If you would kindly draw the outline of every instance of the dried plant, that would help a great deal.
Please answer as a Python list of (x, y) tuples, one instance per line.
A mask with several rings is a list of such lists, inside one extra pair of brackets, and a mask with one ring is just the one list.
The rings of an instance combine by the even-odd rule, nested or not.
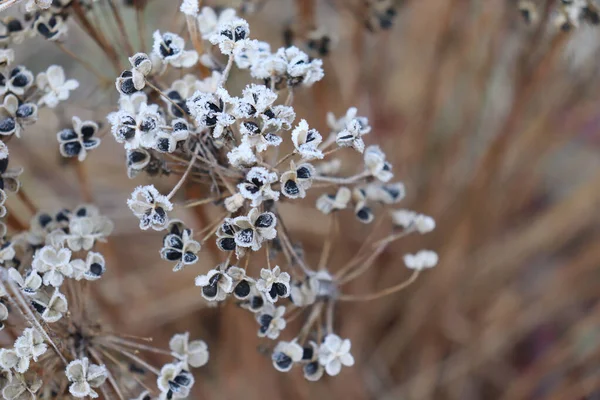
[[(592, 178), (565, 200), (545, 183), (566, 140), (590, 129), (598, 80), (591, 66), (598, 44), (585, 38), (600, 21), (597, 5), (591, 0), (489, 2), (477, 5), (459, 1), (299, 0), (292, 5), (263, 0), (154, 2), (146, 0), (10, 0), (0, 3), (0, 70), (0, 213), (3, 220), (0, 277), (0, 392), (5, 399), (82, 397), (129, 398), (264, 397), (264, 387), (272, 388), (271, 397), (476, 398), (575, 398), (598, 393), (590, 366), (598, 350), (582, 343), (595, 328), (593, 290), (595, 219), (589, 217), (598, 203), (597, 178)], [(58, 213), (39, 212), (35, 185), (28, 184), (29, 166), (9, 168), (9, 153), (22, 154), (21, 142), (50, 129), (64, 168), (75, 176), (83, 206), (62, 206)], [(61, 65), (15, 62), (33, 41), (58, 52)], [(111, 203), (129, 208), (141, 230), (121, 238), (130, 218), (115, 215), (110, 222)], [(548, 325), (552, 335), (550, 350), (531, 350)], [(111, 182), (111, 201), (98, 200), (100, 178)], [(113, 170), (93, 166), (108, 153), (106, 166), (117, 157), (126, 159)], [(72, 79), (69, 63), (82, 69), (86, 79)], [(574, 307), (583, 316), (579, 324), (566, 315)], [(168, 349), (149, 343), (169, 338)], [(272, 363), (274, 372), (252, 366)], [(542, 282), (525, 291), (531, 279)], [(103, 150), (114, 143), (121, 151)]]

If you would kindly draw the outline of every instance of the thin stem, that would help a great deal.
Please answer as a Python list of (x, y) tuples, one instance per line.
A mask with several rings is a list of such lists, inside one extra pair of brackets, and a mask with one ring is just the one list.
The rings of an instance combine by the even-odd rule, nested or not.
[(125, 44), (128, 52), (131, 57), (134, 53), (134, 51), (130, 41), (129, 36), (126, 30), (120, 13), (114, 3), (114, 0), (108, 0), (110, 7), (122, 37), (125, 39)]
[(154, 347), (146, 345), (133, 342), (113, 336), (106, 336), (105, 340), (118, 343), (124, 346), (131, 347), (131, 348), (150, 352), (158, 354), (169, 355), (170, 357), (171, 353), (170, 352)]
[(171, 199), (183, 184), (191, 171), (193, 167), (196, 160), (197, 154), (198, 149), (195, 147), (193, 152), (194, 154), (192, 158), (189, 163), (188, 167), (175, 186), (167, 196), (167, 199)]
[(103, 84), (107, 84), (112, 81), (99, 72), (88, 62), (81, 58), (63, 45), (63, 44), (58, 42), (54, 42), (57, 46), (60, 49), (71, 58), (82, 65), (86, 69), (97, 77)]
[(160, 375), (160, 371), (156, 368), (148, 363), (137, 356), (129, 352), (118, 345), (106, 343), (102, 345), (119, 352), (128, 358), (132, 360), (140, 365), (158, 376)]
[(327, 302), (326, 319), (326, 326), (327, 332), (328, 334), (333, 333), (334, 315), (335, 307), (335, 303), (333, 299), (331, 299)]
[(17, 193), (18, 198), (22, 201), (27, 208), (32, 214), (36, 214), (38, 210), (37, 209), (37, 208), (29, 197), (24, 191), (21, 187)]
[(227, 197), (229, 197), (225, 195), (222, 195), (222, 196), (191, 201), (188, 202), (183, 205), (184, 208), (189, 208), (214, 202), (223, 199)]
[[(186, 15), (185, 17), (187, 29), (190, 37), (192, 41), (194, 48), (198, 54), (200, 57), (204, 52), (203, 44), (200, 35), (197, 24), (197, 21), (195, 17), (190, 15)], [(200, 77), (206, 77), (210, 74), (210, 70), (201, 63), (198, 63), (198, 67), (200, 72)]]
[(353, 176), (345, 178), (340, 178), (321, 176), (315, 176), (314, 179), (316, 181), (329, 182), (342, 185), (345, 184), (351, 184), (369, 176), (370, 173), (368, 171), (365, 171)]
[[(342, 276), (342, 274), (336, 274), (336, 276), (340, 276), (339, 285), (344, 284), (358, 277), (368, 270), (372, 265), (373, 261), (386, 249), (388, 245), (394, 241), (404, 237), (415, 231), (412, 229), (408, 229), (398, 234), (392, 235), (375, 243), (374, 243), (373, 247), (376, 247), (376, 250), (370, 254), (361, 267), (346, 275), (347, 276)], [(354, 265), (361, 262), (359, 258), (358, 260)]]
[(319, 270), (323, 270), (327, 264), (331, 251), (333, 239), (335, 235), (337, 228), (337, 220), (336, 213), (332, 213), (330, 218), (329, 231), (328, 235), (327, 235), (325, 243), (322, 250), (320, 260), (318, 266)]
[(325, 157), (338, 151), (342, 149), (342, 147), (337, 147), (335, 148), (330, 150), (325, 152), (324, 154), (323, 152), (323, 157)]
[(143, 5), (142, 7), (143, 1), (141, 0), (135, 0), (136, 16), (136, 23), (138, 31), (138, 36), (140, 40), (140, 45), (143, 52), (147, 49), (145, 36), (146, 30), (143, 12)]
[(306, 321), (303, 327), (302, 327), (298, 336), (299, 338), (298, 342), (302, 344), (304, 343), (309, 332), (311, 328), (320, 315), (323, 307), (323, 303), (321, 302), (315, 305), (314, 305), (309, 316)]
[(267, 240), (265, 243), (266, 254), (267, 266), (269, 270), (273, 269), (271, 267), (270, 255), (269, 248), (269, 243)]
[(288, 95), (285, 101), (285, 105), (288, 106), (289, 106), (292, 104), (294, 97), (294, 91), (292, 87), (288, 88)]
[(233, 64), (234, 58), (231, 54), (228, 59), (228, 61), (220, 79), (218, 86), (222, 86), (227, 80)]
[(294, 151), (290, 153), (283, 157), (278, 161), (277, 162), (274, 167), (276, 168), (281, 164), (294, 155), (297, 154), (296, 150), (294, 150)]
[(19, 3), (24, 0), (7, 0), (4, 4), (0, 4), (0, 12), (1, 12), (8, 9), (10, 7)]
[(372, 294), (364, 295), (340, 295), (336, 298), (341, 301), (369, 301), (381, 298), (400, 291), (411, 285), (418, 277), (420, 272), (419, 270), (414, 270), (410, 277), (406, 281), (399, 283), (399, 284)]

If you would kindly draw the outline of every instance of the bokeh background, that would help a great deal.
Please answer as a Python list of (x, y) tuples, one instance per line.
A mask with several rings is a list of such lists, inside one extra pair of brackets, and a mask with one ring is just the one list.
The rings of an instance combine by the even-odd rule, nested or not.
[[(93, 286), (101, 309), (99, 320), (119, 332), (154, 337), (154, 344), (165, 346), (171, 334), (185, 330), (209, 343), (210, 364), (196, 371), (195, 399), (543, 399), (570, 400), (600, 398), (600, 211), (600, 159), (599, 155), (600, 91), (598, 46), (600, 30), (587, 24), (567, 32), (557, 32), (546, 9), (559, 1), (538, 1), (540, 25), (525, 23), (514, 0), (410, 0), (394, 2), (398, 13), (391, 29), (372, 32), (364, 28), (367, 9), (362, 0), (269, 0), (248, 17), (253, 37), (271, 42), (273, 49), (283, 44), (284, 32), (290, 25), (301, 31), (312, 24), (328, 31), (333, 40), (331, 52), (324, 58), (325, 80), (295, 97), (298, 116), (326, 133), (325, 112), (340, 114), (354, 104), (374, 127), (366, 142), (380, 144), (394, 164), (395, 176), (406, 184), (408, 195), (400, 206), (434, 216), (438, 225), (433, 234), (405, 239), (383, 254), (375, 268), (345, 289), (350, 293), (368, 293), (408, 277), (400, 256), (425, 247), (439, 252), (441, 262), (404, 292), (372, 302), (340, 305), (335, 321), (337, 333), (351, 339), (356, 365), (337, 376), (312, 383), (304, 380), (299, 369), (286, 374), (275, 371), (265, 350), (270, 344), (256, 338), (257, 325), (250, 313), (231, 304), (209, 308), (192, 280), (220, 262), (212, 242), (204, 246), (199, 263), (175, 274), (159, 254), (163, 234), (141, 230), (125, 203), (134, 186), (151, 181), (164, 193), (171, 188), (176, 178), (126, 178), (124, 151), (105, 130), (101, 147), (90, 153), (84, 165), (90, 197), (117, 224), (106, 251), (108, 274)], [(50, 211), (78, 205), (86, 197), (73, 164), (61, 161), (55, 134), (75, 115), (105, 122), (107, 113), (116, 109), (117, 94), (112, 85), (100, 86), (91, 74), (50, 43), (37, 38), (18, 48), (18, 58), (37, 74), (49, 64), (63, 64), (68, 76), (78, 79), (81, 87), (58, 113), (42, 112), (40, 121), (19, 140), (11, 141), (12, 165), (24, 165), (23, 186), (38, 208)], [(319, 250), (327, 229), (309, 200), (286, 213), (293, 231), (308, 252)], [(150, 0), (144, 14), (147, 44), (154, 29), (181, 31), (176, 0)], [(73, 25), (66, 46), (113, 78), (117, 76), (98, 48)], [(336, 242), (331, 269), (348, 258), (366, 236), (365, 227), (349, 217), (341, 223), (345, 236)], [(194, 227), (202, 228), (215, 212), (209, 207), (199, 212), (189, 211), (176, 215)], [(143, 44), (136, 36), (135, 13), (128, 9), (122, 12), (137, 51)], [(10, 204), (24, 225), (29, 218), (27, 209), (14, 198)], [(240, 90), (248, 75), (235, 70), (230, 87)]]

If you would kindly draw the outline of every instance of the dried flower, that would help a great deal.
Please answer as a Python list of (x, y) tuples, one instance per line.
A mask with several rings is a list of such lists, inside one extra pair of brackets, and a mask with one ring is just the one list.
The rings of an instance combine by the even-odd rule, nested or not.
[(290, 163), (290, 169), (281, 175), (281, 191), (287, 198), (304, 198), (306, 194), (306, 190), (308, 190), (312, 184), (313, 178), (316, 174), (315, 169), (309, 164), (300, 164), (297, 168), (293, 160)]
[(166, 196), (161, 195), (153, 185), (139, 186), (135, 189), (127, 203), (130, 209), (133, 211), (134, 215), (140, 219), (140, 228), (145, 230), (151, 227), (155, 230), (164, 230), (169, 220), (167, 212), (173, 210), (173, 205)]
[(83, 357), (82, 359), (78, 359), (71, 362), (67, 365), (65, 373), (68, 379), (71, 383), (69, 387), (69, 391), (74, 397), (81, 398), (85, 397), (98, 398), (98, 393), (92, 389), (100, 387), (108, 377), (108, 373), (104, 365), (89, 364), (89, 361), (87, 357)]
[(30, 270), (26, 275), (24, 279), (21, 275), (15, 268), (11, 268), (8, 272), (9, 278), (15, 282), (23, 292), (25, 294), (29, 296), (35, 295), (37, 291), (42, 285), (42, 279), (38, 273), (34, 270)]
[(247, 199), (252, 200), (251, 205), (253, 207), (258, 207), (264, 201), (269, 200), (273, 200), (277, 201), (279, 198), (279, 193), (271, 189), (271, 184), (272, 184), (278, 181), (277, 173), (271, 172), (263, 167), (253, 167), (247, 173), (245, 182), (238, 185), (238, 188), (242, 196)]
[(153, 52), (165, 62), (177, 68), (188, 68), (196, 64), (198, 60), (198, 55), (196, 51), (192, 50), (184, 50), (185, 42), (179, 35), (169, 32), (161, 33), (157, 30), (153, 35), (154, 42), (153, 47)]
[(285, 320), (283, 317), (285, 313), (285, 306), (276, 307), (269, 303), (267, 303), (257, 315), (256, 319), (260, 326), (258, 333), (258, 337), (266, 337), (273, 340), (278, 338), (280, 333), (287, 325)]
[(32, 304), (36, 310), (40, 313), (43, 320), (48, 323), (54, 323), (61, 319), (68, 309), (68, 305), (66, 297), (56, 288), (53, 292), (51, 296), (44, 292), (38, 292), (32, 301)]
[(180, 271), (184, 266), (193, 264), (198, 261), (197, 253), (200, 251), (201, 247), (200, 243), (192, 239), (192, 231), (188, 229), (184, 229), (180, 234), (176, 233), (170, 233), (165, 236), (163, 242), (163, 247), (160, 252), (162, 258), (169, 261), (175, 261), (177, 262), (172, 271)]
[(74, 116), (72, 119), (73, 129), (65, 129), (58, 133), (57, 136), (59, 142), (61, 155), (65, 157), (73, 157), (77, 156), (79, 161), (84, 161), (87, 155), (87, 151), (98, 147), (101, 139), (92, 137), (98, 132), (98, 125), (92, 121), (88, 121), (82, 122), (80, 118)]
[(438, 262), (438, 256), (435, 252), (427, 250), (422, 250), (414, 254), (408, 254), (404, 255), (403, 260), (408, 269), (421, 270), (434, 267)]
[(314, 129), (309, 129), (307, 121), (303, 119), (292, 132), (292, 140), (297, 152), (306, 160), (321, 159), (323, 158), (323, 154), (318, 148), (322, 141), (322, 136)]
[(328, 334), (319, 348), (319, 363), (324, 366), (328, 375), (335, 376), (340, 373), (342, 365), (346, 366), (350, 366), (354, 365), (354, 357), (350, 354), (351, 344), (349, 339), (342, 339), (338, 336), (334, 334)]
[(202, 288), (202, 296), (209, 301), (222, 301), (226, 299), (227, 294), (232, 292), (233, 288), (233, 282), (231, 277), (223, 272), (219, 269), (212, 269), (205, 275), (198, 275), (195, 280), (195, 285)]
[(161, 370), (157, 382), (158, 387), (166, 399), (176, 399), (188, 397), (191, 388), (194, 384), (194, 376), (184, 369), (184, 364), (182, 363), (165, 364)]
[(196, 368), (203, 366), (208, 362), (209, 357), (208, 348), (205, 342), (201, 340), (196, 340), (189, 343), (189, 333), (187, 332), (181, 334), (177, 334), (172, 337), (169, 343), (169, 347), (176, 358), (183, 363), (183, 367), (186, 368), (189, 366)]
[(288, 297), (290, 292), (290, 275), (285, 272), (281, 272), (280, 266), (277, 266), (271, 270), (262, 268), (260, 274), (261, 278), (257, 281), (256, 286), (258, 290), (266, 294), (268, 299), (272, 302), (276, 302), (279, 297)]
[(71, 79), (67, 80), (65, 76), (63, 68), (61, 66), (53, 65), (48, 68), (46, 72), (39, 73), (36, 78), (36, 82), (39, 89), (43, 91), (44, 95), (40, 99), (38, 103), (40, 105), (46, 105), (51, 108), (56, 107), (60, 101), (66, 101), (69, 97), (70, 91), (77, 89), (79, 85), (78, 81)]
[(35, 270), (43, 275), (43, 281), (44, 285), (51, 285), (57, 287), (63, 284), (64, 277), (71, 277), (73, 273), (73, 269), (70, 263), (71, 252), (69, 249), (63, 248), (58, 250), (52, 246), (48, 245), (36, 252), (32, 265)]
[(303, 356), (303, 348), (297, 343), (295, 341), (291, 342), (287, 342), (281, 341), (276, 345), (274, 350), (272, 354), (272, 359), (274, 367), (279, 371), (284, 372), (290, 371), (294, 363), (297, 363), (301, 361)]

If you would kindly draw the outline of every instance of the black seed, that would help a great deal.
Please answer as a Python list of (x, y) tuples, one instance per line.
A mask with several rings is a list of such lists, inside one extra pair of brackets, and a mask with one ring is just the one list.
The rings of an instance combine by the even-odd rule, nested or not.
[(182, 98), (178, 91), (174, 90), (167, 92), (167, 97), (168, 97), (173, 100), (182, 100)]
[(280, 352), (273, 354), (273, 359), (277, 365), (280, 368), (285, 370), (291, 367), (292, 363), (292, 359), (287, 355), (281, 352)]
[(136, 151), (132, 151), (129, 155), (129, 164), (131, 164), (138, 163), (146, 159), (146, 154), (143, 152)]
[(271, 109), (270, 108), (266, 110), (265, 110), (263, 114), (267, 116), (270, 120), (271, 119), (275, 118), (275, 115)]
[(78, 209), (76, 213), (77, 216), (81, 217), (85, 217), (87, 215), (87, 211), (85, 207), (81, 207), (83, 208)]
[(170, 261), (178, 261), (181, 259), (182, 253), (176, 250), (170, 249), (166, 250), (163, 253), (166, 259)]
[(253, 229), (249, 228), (241, 231), (237, 233), (237, 237), (242, 243), (249, 244), (253, 241), (254, 233)]
[(166, 246), (175, 248), (180, 250), (183, 249), (183, 242), (181, 238), (178, 235), (174, 234), (170, 234), (165, 237), (164, 244)]
[(208, 114), (205, 118), (205, 125), (208, 126), (212, 126), (216, 125), (217, 121), (217, 116), (213, 114)]
[(137, 90), (135, 87), (132, 79), (122, 79), (119, 84), (119, 88), (120, 92), (126, 95), (134, 94)]
[(16, 121), (12, 118), (8, 117), (0, 121), (0, 132), (10, 132), (14, 130), (16, 126)]
[(278, 295), (282, 297), (286, 295), (287, 293), (287, 288), (284, 284), (280, 283), (274, 283), (273, 285), (273, 289), (274, 287), (277, 294)]
[(68, 222), (69, 220), (69, 214), (70, 214), (69, 210), (65, 209), (62, 210), (56, 214), (56, 221), (59, 222)]
[(132, 77), (133, 75), (133, 74), (130, 70), (126, 70), (121, 73), (120, 77), (124, 78), (128, 77)]
[(157, 142), (157, 150), (163, 152), (168, 152), (169, 150), (169, 146), (170, 142), (168, 138), (160, 138)]
[(273, 285), (268, 293), (270, 297), (274, 300), (277, 299), (277, 290), (275, 286), (276, 285)]
[(294, 196), (298, 195), (300, 191), (295, 181), (291, 180), (288, 180), (284, 185), (284, 189), (286, 193), (292, 196)]
[(63, 144), (62, 143), (63, 150), (65, 154), (69, 157), (73, 157), (78, 155), (81, 151), (82, 147), (80, 143), (78, 142), (68, 142)]
[(304, 348), (303, 349), (303, 353), (302, 360), (310, 360), (313, 358), (314, 354), (314, 349), (311, 347), (306, 347)]
[(182, 122), (178, 122), (173, 125), (173, 129), (176, 131), (181, 131), (188, 130), (188, 126), (186, 123)]
[(248, 192), (252, 194), (256, 194), (260, 189), (256, 185), (252, 184), (247, 184), (246, 183), (245, 188)]
[(216, 296), (218, 291), (216, 284), (214, 285), (212, 285), (204, 286), (202, 289), (204, 295), (209, 298), (212, 298)]
[(17, 118), (26, 118), (34, 114), (35, 110), (35, 108), (32, 104), (28, 103), (19, 106), (15, 114)]
[(251, 135), (258, 134), (260, 131), (259, 125), (255, 123), (250, 121), (245, 121), (247, 122), (243, 122), (245, 128), (249, 131)]
[(34, 301), (31, 303), (32, 305), (38, 313), (42, 314), (46, 309), (46, 307), (39, 303), (35, 301)]
[(309, 168), (305, 167), (301, 167), (297, 169), (296, 174), (297, 172), (297, 177), (301, 179), (308, 179), (312, 176), (311, 175)]
[(306, 143), (307, 141), (307, 143), (315, 140), (316, 138), (315, 131), (312, 129), (307, 132)]
[(77, 138), (77, 134), (71, 129), (65, 129), (60, 132), (60, 139), (64, 141), (67, 141), (72, 140)]
[(250, 301), (250, 306), (252, 310), (257, 310), (261, 308), (264, 304), (264, 300), (263, 300), (262, 296), (254, 296)]
[(272, 315), (264, 314), (259, 317), (260, 329), (261, 333), (265, 333), (268, 329), (270, 324), (273, 319)]
[(41, 227), (44, 228), (52, 221), (52, 217), (50, 215), (46, 214), (42, 214), (38, 216), (38, 221)]
[(357, 217), (362, 221), (368, 221), (370, 220), (372, 215), (371, 210), (369, 207), (363, 207), (356, 213)]
[(254, 106), (250, 104), (246, 104), (247, 108), (248, 107), (247, 111), (247, 115), (249, 116), (253, 116), (255, 115), (257, 111), (255, 107)]
[(90, 271), (92, 274), (96, 276), (100, 276), (104, 273), (104, 269), (102, 265), (98, 263), (92, 263), (92, 265), (90, 267)]
[(241, 26), (239, 26), (235, 28), (235, 41), (237, 41), (245, 39), (247, 32), (245, 28)]
[(164, 43), (160, 45), (159, 50), (163, 58), (165, 58), (174, 55), (175, 53), (173, 49), (169, 47), (171, 43), (171, 40), (164, 40)]
[(250, 287), (249, 283), (245, 280), (240, 281), (234, 290), (235, 295), (241, 298), (244, 298), (249, 295), (250, 291)]
[(178, 384), (185, 387), (189, 385), (191, 381), (187, 374), (182, 373), (175, 377), (174, 381)]
[(119, 136), (123, 137), (127, 141), (132, 139), (135, 135), (135, 129), (125, 126), (119, 129)]
[(221, 227), (222, 230), (225, 234), (230, 235), (234, 235), (234, 231), (232, 226), (230, 224), (224, 223)]
[(29, 81), (28, 77), (24, 74), (21, 73), (12, 78), (12, 84), (17, 87), (25, 87), (29, 82)]
[(268, 213), (262, 213), (257, 219), (255, 223), (256, 227), (263, 228), (267, 228), (272, 226), (274, 221), (274, 218), (272, 214)]
[(144, 56), (139, 56), (134, 59), (134, 66), (137, 67), (145, 60), (148, 59)]
[(391, 196), (394, 200), (399, 197), (401, 193), (400, 190), (396, 189), (395, 187), (389, 186), (384, 186), (383, 189), (385, 191)]
[(156, 128), (156, 122), (155, 120), (151, 118), (147, 118), (140, 123), (140, 130), (144, 132), (148, 132), (155, 128)]
[(48, 26), (42, 23), (38, 23), (36, 28), (39, 34), (40, 34), (46, 38), (48, 39), (53, 38), (51, 37), (55, 35), (55, 33), (51, 32)]
[(303, 368), (304, 373), (309, 376), (313, 375), (317, 373), (319, 368), (319, 363), (315, 361), (316, 362), (313, 362), (306, 364)]
[(220, 34), (228, 38), (228, 39), (233, 40), (233, 35), (231, 31), (227, 30), (224, 30), (220, 32)]
[(218, 243), (220, 248), (224, 251), (231, 251), (235, 250), (236, 246), (235, 240), (232, 238), (221, 238)]
[(197, 259), (197, 255), (191, 252), (185, 252), (182, 259), (185, 263), (189, 264), (195, 262)]
[(23, 29), (22, 25), (20, 21), (16, 19), (11, 19), (6, 26), (8, 29), (8, 31), (12, 33), (17, 32), (23, 30)]
[(92, 125), (83, 125), (81, 129), (81, 134), (82, 134), (84, 138), (89, 139), (95, 132), (95, 127)]

